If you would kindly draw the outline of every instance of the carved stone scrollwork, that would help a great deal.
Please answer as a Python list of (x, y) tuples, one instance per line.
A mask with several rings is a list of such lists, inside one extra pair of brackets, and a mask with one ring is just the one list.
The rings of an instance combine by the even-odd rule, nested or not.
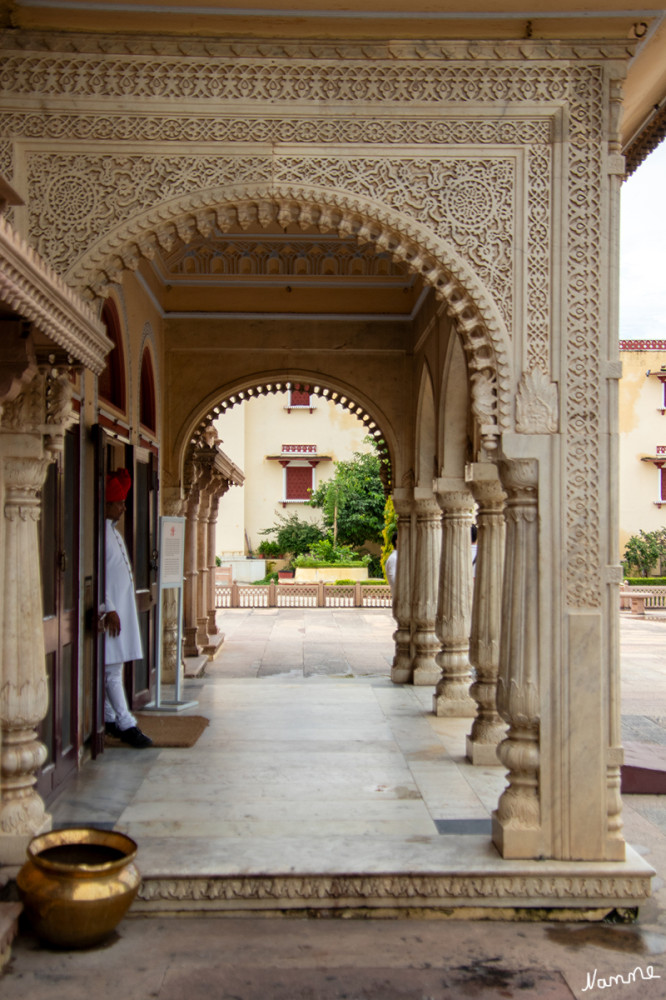
[(500, 461), (499, 467), (502, 483), (508, 495), (505, 511), (506, 525), (506, 549), (502, 603), (502, 634), (497, 692), (497, 707), (500, 715), (509, 725), (507, 737), (500, 745), (498, 755), (508, 770), (508, 784), (493, 815), (493, 840), (505, 858), (535, 858), (541, 854), (541, 818), (539, 780), (540, 758), (540, 706), (538, 677), (539, 659), (538, 590), (538, 466), (535, 460)]
[(397, 525), (398, 535), (395, 591), (393, 595), (393, 614), (398, 626), (393, 634), (395, 650), (391, 671), (391, 680), (398, 684), (412, 682), (413, 668), (411, 657), (411, 600), (412, 596), (410, 559), (411, 547), (411, 516), (413, 501), (394, 498), (394, 507), (398, 518)]
[(440, 565), (436, 633), (441, 647), (436, 658), (440, 674), (433, 700), (433, 711), (437, 716), (465, 717), (475, 716), (476, 706), (469, 693), (471, 674), (469, 658), (469, 645), (472, 593), (471, 528), (473, 516), (473, 498), (461, 482), (459, 490), (437, 491), (437, 499), (441, 509), (442, 551)]
[(416, 528), (412, 612), (414, 655), (412, 666), (412, 680), (415, 685), (435, 685), (440, 677), (440, 671), (435, 660), (439, 645), (435, 629), (437, 610), (437, 594), (441, 547), (441, 516), (435, 497), (415, 498)]
[(529, 372), (523, 373), (518, 388), (516, 400), (516, 428), (519, 433), (532, 434), (556, 433), (558, 429), (558, 394), (557, 385), (549, 380), (548, 376), (538, 367)]
[(477, 704), (477, 715), (467, 739), (467, 757), (475, 764), (498, 764), (496, 749), (505, 734), (505, 727), (497, 711), (496, 702), (500, 647), (502, 578), (504, 558), (505, 528), (503, 509), (506, 496), (499, 481), (495, 467), (476, 463), (471, 468), (470, 488), (478, 505), (477, 516), (478, 533), (470, 641), (470, 661), (476, 672), (476, 678), (470, 689), (470, 694)]

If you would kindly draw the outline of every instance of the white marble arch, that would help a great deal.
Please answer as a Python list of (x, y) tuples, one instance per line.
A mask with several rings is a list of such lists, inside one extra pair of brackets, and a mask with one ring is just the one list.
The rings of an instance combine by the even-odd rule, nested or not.
[[(582, 534), (573, 520), (574, 508), (564, 485), (555, 493), (561, 448), (568, 447), (568, 470), (573, 476), (591, 442), (578, 434), (579, 421), (567, 425), (564, 413), (559, 424), (552, 417), (560, 399), (547, 374), (542, 388), (523, 374), (522, 337), (512, 342), (497, 306), (469, 263), (427, 225), (371, 199), (346, 192), (270, 182), (264, 185), (241, 184), (168, 198), (113, 229), (71, 267), (68, 279), (90, 295), (101, 295), (161, 239), (172, 239), (174, 230), (206, 232), (214, 217), (240, 226), (287, 223), (339, 232), (373, 244), (404, 261), (431, 286), (447, 311), (467, 357), (469, 397), (480, 454), (496, 454), (516, 529), (506, 540), (521, 547), (520, 557), (508, 563), (511, 587), (505, 583), (515, 636), (521, 636), (524, 621), (534, 615), (539, 627), (528, 661), (507, 658), (499, 687), (519, 696), (505, 699), (503, 714), (511, 729), (504, 755), (511, 782), (494, 830), (494, 840), (504, 857), (552, 857), (597, 860), (619, 859), (625, 852), (619, 828), (617, 797), (613, 797), (619, 753), (607, 724), (618, 708), (610, 705), (612, 680), (605, 671), (603, 619), (610, 611), (607, 595), (597, 603), (601, 587), (595, 568), (604, 557), (601, 535), (590, 525), (595, 547), (591, 569), (578, 558)], [(570, 558), (566, 580), (569, 595), (575, 595), (570, 615), (563, 615), (560, 571), (541, 576), (541, 569), (561, 564), (561, 556), (544, 564), (542, 554), (555, 552), (566, 517)], [(582, 658), (586, 664), (587, 698), (568, 694), (578, 676), (573, 667)], [(580, 379), (578, 357), (585, 349), (577, 328), (570, 355), (577, 358), (572, 379)], [(451, 495), (447, 456), (435, 491)], [(545, 423), (534, 405), (541, 397), (549, 400), (549, 420)], [(612, 365), (600, 374), (603, 386), (617, 375)], [(538, 508), (538, 495), (546, 489), (550, 501), (547, 510)], [(516, 428), (516, 385), (521, 399), (521, 426)], [(405, 406), (405, 423), (415, 420), (413, 406)], [(521, 695), (529, 691), (530, 711), (525, 715)], [(568, 413), (575, 417), (577, 395), (570, 396)], [(556, 679), (563, 671), (569, 682), (566, 692)], [(580, 598), (573, 584), (579, 580), (586, 584)], [(617, 650), (613, 650), (610, 672), (616, 670)], [(613, 584), (612, 566), (602, 582)], [(589, 473), (576, 493), (589, 488)], [(166, 450), (174, 454), (174, 442), (166, 439)], [(453, 473), (461, 473), (460, 452)], [(599, 715), (600, 698), (608, 711)], [(586, 780), (581, 784), (579, 761)]]

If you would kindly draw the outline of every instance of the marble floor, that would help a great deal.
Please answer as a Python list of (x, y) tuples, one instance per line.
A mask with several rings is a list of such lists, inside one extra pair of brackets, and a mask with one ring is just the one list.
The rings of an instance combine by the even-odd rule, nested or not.
[[(181, 698), (198, 702), (189, 712), (206, 716), (211, 723), (191, 749), (107, 749), (99, 759), (87, 763), (50, 808), (55, 826), (89, 824), (124, 830), (139, 843), (139, 864), (144, 877), (194, 877), (255, 874), (290, 875), (401, 872), (421, 873), (508, 870), (521, 871), (525, 864), (502, 862), (490, 840), (490, 816), (506, 783), (502, 766), (472, 766), (463, 755), (470, 719), (438, 719), (431, 714), (433, 688), (393, 685), (389, 679), (394, 621), (386, 609), (237, 609), (219, 613), (219, 625), (226, 639), (203, 679), (186, 681)], [(634, 715), (647, 707), (648, 692), (634, 685), (627, 695)], [(653, 671), (664, 667), (649, 663), (648, 682), (654, 682)]]

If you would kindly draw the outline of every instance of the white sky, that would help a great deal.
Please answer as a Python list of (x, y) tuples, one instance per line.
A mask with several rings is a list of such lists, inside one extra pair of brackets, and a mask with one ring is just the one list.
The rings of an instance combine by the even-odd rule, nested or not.
[(620, 316), (619, 331), (620, 339), (666, 339), (666, 141), (663, 141), (621, 187), (620, 284)]

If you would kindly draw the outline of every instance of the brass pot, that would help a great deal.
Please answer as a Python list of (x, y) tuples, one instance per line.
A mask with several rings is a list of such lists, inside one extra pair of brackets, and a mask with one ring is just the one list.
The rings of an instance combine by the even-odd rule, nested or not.
[(17, 884), (26, 914), (38, 936), (53, 945), (69, 948), (85, 948), (99, 943), (111, 934), (128, 909), (138, 891), (140, 876), (134, 862), (138, 845), (130, 838), (120, 832), (100, 830), (90, 826), (57, 830), (33, 838), (27, 849), (27, 860), (17, 875)]

